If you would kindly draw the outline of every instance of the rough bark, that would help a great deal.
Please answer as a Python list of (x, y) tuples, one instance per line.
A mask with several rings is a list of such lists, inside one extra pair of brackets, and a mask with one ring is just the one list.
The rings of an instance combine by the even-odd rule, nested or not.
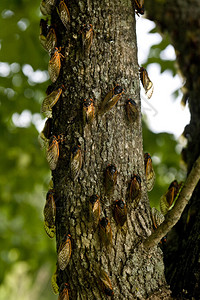
[[(154, 247), (151, 252), (144, 251), (141, 243), (142, 239), (150, 235), (152, 228), (149, 203), (147, 195), (144, 171), (140, 103), (139, 92), (139, 81), (134, 11), (131, 1), (122, 0), (90, 1), (79, 0), (66, 2), (71, 17), (71, 21), (68, 30), (63, 26), (55, 9), (51, 17), (51, 23), (56, 25), (56, 32), (58, 40), (58, 47), (62, 46), (62, 53), (65, 57), (62, 62), (61, 74), (56, 82), (52, 86), (54, 90), (64, 83), (66, 90), (53, 109), (54, 135), (64, 134), (66, 138), (64, 142), (60, 144), (60, 153), (57, 166), (53, 172), (53, 179), (57, 212), (56, 217), (56, 229), (57, 251), (65, 234), (71, 234), (72, 246), (72, 255), (68, 265), (64, 271), (59, 271), (58, 284), (65, 282), (69, 283), (70, 291), (70, 299), (107, 299), (98, 278), (98, 271), (101, 267), (110, 277), (114, 292), (114, 299), (143, 299), (149, 297), (156, 292), (163, 298), (170, 293), (165, 286), (164, 267), (160, 247)], [(113, 242), (107, 249), (101, 243), (98, 230), (94, 230), (88, 219), (88, 203), (89, 197), (94, 194), (98, 194), (101, 198), (102, 213), (105, 207), (113, 230)], [(117, 83), (127, 90), (115, 107), (103, 115), (96, 114), (92, 124), (83, 125), (82, 110), (83, 99), (93, 98), (97, 113), (100, 105), (105, 96)], [(133, 204), (128, 199), (128, 189), (131, 177), (134, 173), (139, 174), (142, 180), (142, 198), (137, 208), (133, 209)], [(70, 155), (72, 147), (78, 144), (82, 147), (83, 164), (80, 174), (74, 182), (71, 178), (70, 167)], [(118, 173), (117, 184), (113, 194), (109, 197), (105, 196), (104, 177), (105, 168), (109, 164), (116, 165)], [(113, 202), (118, 199), (123, 199), (127, 202), (128, 216), (127, 223), (121, 228), (117, 226), (113, 218)], [(81, 28), (82, 24), (92, 24), (95, 32), (91, 50), (89, 56), (83, 53), (81, 43)], [(128, 123), (125, 108), (125, 103), (128, 97), (134, 98), (138, 104), (139, 116), (134, 124)]]
[[(200, 106), (199, 97), (200, 87), (199, 82), (200, 78), (199, 71), (200, 56), (199, 58), (200, 44), (199, 26), (200, 24), (200, 1), (176, 0), (160, 1), (156, 1), (146, 1), (145, 5), (147, 10), (147, 17), (156, 22), (162, 33), (168, 33), (171, 39), (171, 42), (175, 49), (177, 57), (178, 67), (185, 81), (184, 90), (184, 96), (188, 101), (191, 114), (191, 119), (190, 124), (185, 127), (184, 134), (188, 142), (186, 149), (183, 150), (183, 158), (187, 164), (189, 173), (195, 160), (199, 156), (200, 148)], [(177, 224), (168, 237), (168, 242), (165, 253), (166, 276), (175, 295), (180, 294), (187, 298), (195, 297), (195, 299), (199, 299), (200, 289), (200, 273), (199, 262), (200, 244), (199, 240), (200, 228), (200, 209), (200, 203), (199, 199), (200, 191), (200, 186), (198, 185), (194, 192), (189, 204), (186, 208), (179, 223)]]

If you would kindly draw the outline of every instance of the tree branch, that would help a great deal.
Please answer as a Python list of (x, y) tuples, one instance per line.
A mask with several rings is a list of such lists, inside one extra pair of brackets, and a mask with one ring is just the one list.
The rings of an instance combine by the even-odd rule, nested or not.
[(156, 246), (159, 242), (171, 229), (177, 222), (180, 218), (183, 211), (185, 207), (188, 203), (197, 184), (200, 178), (200, 155), (194, 164), (192, 169), (190, 173), (187, 178), (183, 188), (181, 191), (179, 196), (173, 208), (166, 214), (164, 222), (143, 242), (145, 248), (150, 248)]

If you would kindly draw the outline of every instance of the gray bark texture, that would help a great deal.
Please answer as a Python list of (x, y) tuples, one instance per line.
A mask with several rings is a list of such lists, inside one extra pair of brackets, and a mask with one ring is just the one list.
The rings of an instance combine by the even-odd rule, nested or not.
[[(183, 158), (187, 165), (189, 173), (200, 152), (200, 103), (199, 99), (200, 89), (200, 74), (199, 70), (200, 58), (199, 54), (200, 52), (200, 1), (179, 0), (153, 1), (145, 1), (148, 19), (154, 20), (163, 34), (168, 33), (177, 55), (178, 68), (185, 82), (184, 89), (184, 101), (188, 101), (191, 114), (190, 124), (185, 127), (184, 134), (187, 140), (187, 146), (182, 153)], [(200, 185), (198, 184), (189, 203), (186, 207), (180, 220), (168, 236), (168, 241), (165, 251), (165, 258), (166, 276), (167, 280), (170, 285), (174, 295), (178, 295), (178, 298), (191, 299), (199, 299), (200, 291), (200, 265), (199, 261), (200, 249)]]
[[(62, 62), (61, 75), (52, 86), (55, 90), (63, 83), (66, 89), (57, 103), (53, 108), (54, 135), (64, 134), (66, 138), (64, 142), (60, 144), (60, 153), (57, 166), (53, 172), (53, 178), (57, 211), (56, 218), (56, 228), (57, 252), (65, 234), (70, 234), (72, 243), (72, 254), (68, 265), (64, 271), (59, 270), (58, 283), (59, 287), (63, 282), (68, 282), (70, 299), (107, 299), (99, 277), (99, 269), (105, 270), (111, 280), (114, 294), (111, 299), (169, 299), (169, 291), (165, 284), (164, 267), (161, 248), (155, 247), (147, 252), (143, 249), (141, 241), (152, 233), (152, 223), (144, 173), (141, 119), (139, 89), (140, 89), (135, 27), (135, 14), (131, 0), (106, 0), (101, 1), (93, 0), (66, 1), (71, 19), (68, 30), (64, 27), (55, 9), (51, 17), (51, 23), (55, 24), (58, 41), (58, 47), (62, 47), (62, 53), (65, 57)], [(101, 203), (101, 216), (105, 208), (112, 228), (113, 237), (111, 245), (106, 247), (101, 243), (98, 227), (95, 231), (89, 219), (88, 203), (89, 197), (94, 194), (99, 194)], [(103, 100), (109, 91), (114, 88), (118, 83), (127, 91), (114, 107), (104, 114), (100, 115), (98, 111)], [(136, 210), (128, 197), (128, 190), (132, 174), (139, 174), (142, 180), (142, 198)], [(71, 150), (74, 145), (80, 145), (83, 161), (82, 168), (77, 178), (72, 181), (70, 171), (70, 160)], [(117, 183), (113, 193), (109, 197), (105, 193), (104, 177), (106, 166), (113, 163), (118, 170)], [(125, 199), (128, 212), (127, 222), (122, 228), (117, 225), (113, 217), (113, 206), (114, 200)], [(81, 32), (82, 24), (92, 24), (94, 31), (93, 41), (89, 55), (82, 50)], [(82, 114), (83, 100), (93, 98), (96, 113), (92, 124), (84, 124)], [(136, 121), (132, 125), (128, 122), (125, 108), (125, 104), (128, 98), (133, 98), (137, 103), (139, 115)]]

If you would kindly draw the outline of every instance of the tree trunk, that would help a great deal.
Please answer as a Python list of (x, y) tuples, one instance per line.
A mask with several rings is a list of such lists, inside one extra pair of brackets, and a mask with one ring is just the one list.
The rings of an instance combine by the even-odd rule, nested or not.
[[(184, 93), (184, 100), (189, 101), (189, 106), (191, 114), (191, 119), (190, 124), (185, 127), (184, 134), (188, 142), (187, 146), (183, 151), (183, 158), (187, 164), (189, 173), (193, 164), (200, 153), (200, 104), (199, 100), (200, 86), (200, 76), (199, 72), (200, 56), (200, 37), (199, 33), (200, 19), (200, 1), (176, 0), (170, 0), (162, 2), (158, 1), (146, 1), (145, 6), (147, 10), (148, 18), (156, 22), (163, 33), (167, 32), (171, 38), (171, 42), (176, 51), (177, 59), (179, 70), (185, 80)], [(181, 219), (168, 236), (168, 242), (165, 250), (165, 255), (166, 277), (175, 295), (182, 295), (189, 299), (194, 298), (199, 300), (200, 290), (200, 265), (199, 261), (200, 247), (200, 203), (199, 199), (200, 195), (200, 185), (198, 185), (195, 190), (192, 197), (183, 214)]]
[[(114, 293), (114, 299), (146, 299), (156, 292), (162, 295), (159, 299), (164, 299), (165, 295), (169, 295), (165, 285), (164, 268), (161, 249), (157, 246), (148, 253), (143, 249), (141, 241), (151, 233), (152, 227), (150, 208), (146, 188), (142, 140), (141, 115), (139, 89), (139, 67), (137, 61), (137, 53), (134, 9), (130, 0), (117, 0), (91, 1), (77, 0), (75, 1), (66, 1), (71, 20), (67, 29), (63, 25), (56, 11), (52, 13), (51, 23), (55, 25), (58, 42), (57, 46), (62, 48), (61, 52), (65, 57), (62, 62), (61, 74), (52, 86), (55, 90), (63, 83), (66, 89), (57, 103), (53, 108), (54, 135), (64, 134), (65, 140), (60, 146), (60, 153), (57, 166), (53, 172), (53, 179), (57, 212), (56, 217), (56, 227), (57, 253), (66, 233), (71, 235), (72, 249), (70, 261), (64, 271), (59, 270), (58, 285), (67, 282), (69, 286), (70, 299), (106, 299), (105, 289), (100, 278), (100, 269), (106, 272), (111, 281)], [(102, 218), (105, 209), (112, 229), (112, 241), (108, 247), (104, 246), (100, 237), (99, 227), (95, 230), (89, 216), (89, 198), (94, 194), (100, 196)], [(105, 97), (118, 83), (126, 91), (115, 106), (105, 113), (100, 114), (100, 108)], [(136, 209), (133, 202), (129, 200), (129, 185), (133, 174), (138, 174), (142, 181), (142, 197)], [(122, 228), (116, 223), (113, 217), (113, 201), (121, 199), (125, 200), (127, 207), (127, 221)], [(80, 145), (83, 161), (81, 170), (76, 178), (72, 181), (71, 166), (71, 151), (75, 145)], [(105, 187), (105, 173), (106, 167), (111, 164), (115, 165), (118, 173), (116, 186), (110, 195), (106, 194)], [(94, 35), (90, 51), (83, 51), (81, 35), (83, 24), (92, 24), (94, 31)], [(95, 109), (95, 116), (91, 124), (83, 122), (83, 100), (93, 98)], [(132, 98), (136, 101), (138, 109), (138, 118), (133, 124), (128, 121), (125, 106), (128, 98)]]

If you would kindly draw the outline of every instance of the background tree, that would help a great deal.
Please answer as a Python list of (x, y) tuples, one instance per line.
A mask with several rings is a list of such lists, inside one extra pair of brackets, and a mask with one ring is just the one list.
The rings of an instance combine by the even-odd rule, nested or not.
[[(159, 1), (149, 1), (146, 4), (148, 18), (155, 21), (162, 33), (168, 34), (171, 42), (175, 49), (177, 57), (178, 68), (185, 82), (183, 90), (184, 94), (183, 99), (183, 103), (188, 101), (191, 114), (190, 124), (185, 127), (184, 135), (187, 140), (187, 147), (182, 152), (183, 159), (187, 164), (188, 173), (191, 169), (199, 153), (200, 146), (199, 141), (199, 69), (198, 71), (200, 42), (198, 33), (199, 29), (200, 6), (199, 1), (176, 1), (165, 1), (162, 3)], [(199, 280), (199, 249), (200, 245), (199, 240), (199, 185), (198, 185), (189, 204), (186, 208), (181, 219), (170, 234), (165, 254), (166, 275), (168, 280), (175, 295), (180, 294), (185, 291), (185, 297), (191, 298), (192, 297), (198, 298), (200, 293)]]
[[(16, 297), (16, 293), (26, 300), (31, 292), (35, 299), (51, 298), (50, 289), (45, 283), (49, 280), (54, 269), (56, 257), (52, 241), (48, 239), (43, 229), (43, 221), (42, 210), (45, 202), (40, 200), (45, 197), (50, 176), (48, 170), (48, 166), (41, 154), (37, 140), (37, 129), (42, 120), (38, 113), (48, 83), (41, 83), (48, 79), (47, 72), (39, 70), (46, 70), (50, 56), (41, 49), (38, 42), (39, 26), (39, 3), (28, 3), (21, 1), (11, 1), (5, 4), (1, 1), (1, 28), (7, 28), (2, 34), (0, 60), (6, 64), (1, 64), (1, 99), (2, 103), (1, 116), (1, 153), (6, 154), (1, 156), (1, 189), (2, 193), (1, 198), (1, 229), (3, 240), (1, 244), (1, 279), (5, 281), (1, 288), (1, 299)], [(165, 141), (173, 141), (173, 136), (165, 134), (151, 134), (155, 143), (150, 144), (147, 132), (144, 127), (144, 149), (153, 155), (156, 143), (158, 144), (157, 153), (162, 151), (161, 162), (158, 167), (157, 178), (157, 184), (151, 194), (152, 204), (168, 187), (163, 185), (162, 180), (159, 176), (161, 170), (171, 171), (171, 161), (173, 166), (179, 168), (177, 155), (170, 150), (175, 148), (175, 142), (171, 143)], [(95, 25), (95, 40), (99, 40), (97, 29)], [(11, 284), (19, 278), (19, 273), (21, 280), (16, 284)], [(91, 50), (94, 54), (96, 48), (94, 43)], [(106, 94), (107, 87), (106, 83), (102, 87)], [(112, 79), (113, 83), (117, 83), (120, 78)], [(123, 109), (118, 102), (117, 111)], [(51, 261), (51, 268), (46, 264)], [(159, 141), (164, 140), (163, 147)], [(169, 158), (167, 152), (173, 153)], [(122, 98), (123, 104), (127, 95)], [(24, 288), (16, 290), (16, 286)], [(86, 22), (83, 16), (81, 22)], [(40, 285), (43, 278), (44, 285)], [(162, 163), (165, 168), (160, 168)]]

